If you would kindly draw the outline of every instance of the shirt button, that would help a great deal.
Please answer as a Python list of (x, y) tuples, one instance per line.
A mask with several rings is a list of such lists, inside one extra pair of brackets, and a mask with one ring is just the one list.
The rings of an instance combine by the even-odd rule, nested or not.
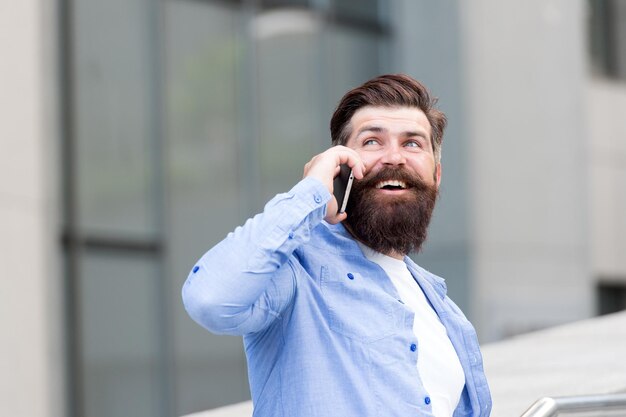
[(354, 275), (352, 273), (348, 273), (347, 276), (350, 280), (353, 280), (354, 279)]
[(319, 195), (315, 195), (314, 197), (314, 201), (317, 203), (321, 203), (322, 199)]
[(413, 352), (415, 352), (417, 348), (417, 345), (413, 343), (413, 344), (410, 345), (410, 350)]
[(288, 235), (289, 240), (290, 239), (293, 239), (295, 235), (294, 236), (294, 232), (290, 232)]
[(431, 399), (428, 395), (424, 400), (425, 404), (427, 404), (427, 405), (431, 403)]
[(194, 266), (193, 270), (191, 271), (195, 274), (199, 269), (199, 266)]

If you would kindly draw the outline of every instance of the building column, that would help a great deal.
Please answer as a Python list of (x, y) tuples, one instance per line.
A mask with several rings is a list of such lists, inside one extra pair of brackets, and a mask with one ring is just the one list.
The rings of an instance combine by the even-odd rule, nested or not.
[(56, 5), (54, 1), (23, 0), (18, 2), (3, 2), (0, 6), (0, 55), (2, 59), (0, 74), (2, 89), (0, 96), (0, 150), (0, 234), (2, 241), (0, 253), (0, 322), (0, 367), (3, 375), (0, 379), (0, 402), (3, 415), (19, 417), (64, 415), (64, 407), (61, 298), (63, 293), (58, 264), (58, 189), (55, 172), (55, 163), (58, 153), (55, 109), (56, 71), (55, 43)]

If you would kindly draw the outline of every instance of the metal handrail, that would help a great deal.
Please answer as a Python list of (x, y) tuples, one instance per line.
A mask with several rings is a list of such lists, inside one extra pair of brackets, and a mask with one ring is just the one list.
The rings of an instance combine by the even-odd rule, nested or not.
[(534, 403), (521, 417), (553, 417), (562, 412), (577, 412), (592, 411), (610, 408), (613, 409), (626, 409), (626, 394), (608, 394), (604, 395), (575, 396), (569, 397), (544, 397)]

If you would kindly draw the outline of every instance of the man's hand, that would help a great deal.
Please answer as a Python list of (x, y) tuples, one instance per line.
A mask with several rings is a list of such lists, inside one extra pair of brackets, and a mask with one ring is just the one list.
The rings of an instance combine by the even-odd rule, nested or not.
[(352, 168), (355, 179), (362, 179), (365, 173), (365, 166), (357, 152), (350, 148), (343, 146), (334, 146), (324, 152), (313, 157), (304, 167), (304, 177), (312, 177), (321, 181), (328, 189), (332, 196), (331, 200), (327, 204), (325, 220), (332, 224), (336, 224), (342, 221), (347, 217), (346, 213), (338, 214), (338, 203), (333, 194), (333, 181), (335, 176), (339, 174), (341, 164), (346, 164)]

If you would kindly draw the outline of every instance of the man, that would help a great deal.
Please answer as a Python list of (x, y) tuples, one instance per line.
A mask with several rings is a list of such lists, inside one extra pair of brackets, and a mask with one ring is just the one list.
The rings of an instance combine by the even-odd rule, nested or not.
[[(424, 240), (441, 179), (441, 143), (446, 120), (424, 86), (406, 75), (388, 75), (375, 78), (344, 95), (331, 119), (332, 147), (311, 159), (304, 167), (304, 178), (287, 193), (278, 195), (265, 206), (265, 210), (231, 233), (197, 262), (183, 288), (185, 307), (193, 319), (212, 332), (244, 336), (255, 417), (489, 416), (491, 403), (475, 331), (455, 304), (447, 296), (444, 281), (416, 265), (406, 254), (419, 250)], [(340, 163), (351, 166), (355, 180), (345, 213), (337, 214), (337, 201), (333, 195), (333, 178), (338, 174)]]

